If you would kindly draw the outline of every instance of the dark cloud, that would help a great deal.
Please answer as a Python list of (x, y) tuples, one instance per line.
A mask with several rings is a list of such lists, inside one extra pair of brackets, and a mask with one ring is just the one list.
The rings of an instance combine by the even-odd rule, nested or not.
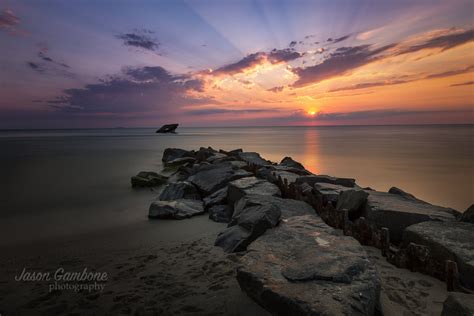
[(443, 51), (447, 50), (474, 40), (474, 30), (472, 29), (444, 35), (436, 36), (417, 44), (406, 47), (399, 50), (398, 55), (416, 52), (424, 49), (428, 49), (437, 48)]
[(184, 105), (211, 104), (216, 102), (209, 98), (190, 97), (188, 93), (194, 91), (202, 91), (204, 83), (199, 80), (180, 75), (176, 76), (169, 73), (161, 67), (151, 67), (133, 68), (127, 67), (118, 75), (108, 77), (95, 84), (89, 84), (82, 88), (68, 89), (63, 91), (63, 95), (47, 102), (53, 107), (62, 111), (78, 113), (106, 113), (111, 115), (122, 113), (141, 113), (155, 111), (159, 111), (159, 115), (164, 116), (179, 112), (179, 108)]
[(328, 38), (327, 41), (328, 42), (332, 42), (334, 40), (332, 38)]
[(242, 114), (257, 113), (261, 113), (274, 112), (274, 110), (266, 108), (260, 109), (242, 109), (234, 110), (236, 109), (218, 108), (211, 108), (209, 109), (202, 109), (190, 110), (186, 112), (186, 114), (199, 116), (201, 115), (206, 116), (210, 115), (229, 114)]
[(342, 42), (343, 41), (349, 38), (351, 36), (349, 35), (345, 35), (347, 36), (343, 36), (339, 38), (334, 39), (333, 42), (334, 43)]
[(292, 48), (296, 46), (297, 44), (297, 42), (295, 41), (291, 41), (289, 45), (290, 48)]
[(330, 92), (337, 92), (341, 91), (354, 90), (363, 89), (382, 86), (394, 85), (406, 83), (413, 81), (414, 80), (392, 80), (388, 81), (374, 82), (362, 83), (353, 85), (334, 89), (327, 91)]
[(39, 51), (38, 54), (38, 56), (41, 60), (61, 66), (65, 68), (70, 68), (70, 66), (64, 63), (58, 62), (51, 58), (52, 57), (47, 56), (45, 52), (41, 51)]
[(45, 70), (42, 65), (39, 64), (30, 61), (26, 63), (28, 67), (35, 71), (39, 73), (44, 73)]
[(124, 45), (136, 48), (141, 49), (157, 52), (160, 45), (158, 41), (150, 35), (154, 33), (149, 30), (136, 30), (133, 32), (120, 34), (116, 36), (118, 39), (122, 40)]
[(20, 24), (20, 19), (10, 10), (3, 10), (0, 14), (0, 29), (10, 29)]
[(453, 70), (445, 72), (432, 74), (425, 77), (426, 79), (439, 78), (452, 76), (470, 72), (473, 70), (474, 70), (474, 65), (472, 65), (465, 68)]
[(282, 50), (273, 49), (271, 52), (266, 54), (268, 58), (269, 61), (274, 64), (276, 63), (292, 61), (304, 55), (303, 54), (295, 51), (296, 50), (290, 49), (280, 49)]
[(276, 92), (274, 93), (278, 92), (281, 92), (284, 88), (284, 86), (278, 86), (271, 88), (266, 91)]
[(292, 85), (295, 87), (300, 87), (306, 85), (320, 82), (320, 81), (342, 75), (350, 71), (380, 59), (380, 54), (395, 46), (393, 45), (389, 45), (378, 48), (372, 49), (370, 45), (360, 45), (362, 46), (348, 47), (342, 47), (338, 48), (325, 59), (322, 63), (304, 68), (296, 68), (292, 70), (300, 78)]
[(474, 81), (469, 81), (467, 82), (460, 83), (454, 84), (452, 84), (451, 87), (465, 86), (472, 85), (474, 84)]

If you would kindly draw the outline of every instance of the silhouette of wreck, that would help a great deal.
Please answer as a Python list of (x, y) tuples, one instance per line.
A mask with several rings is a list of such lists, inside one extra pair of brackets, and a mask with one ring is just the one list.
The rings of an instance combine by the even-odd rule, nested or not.
[(164, 125), (155, 132), (158, 133), (176, 133), (176, 131), (175, 131), (179, 125), (180, 124), (167, 124), (165, 125)]

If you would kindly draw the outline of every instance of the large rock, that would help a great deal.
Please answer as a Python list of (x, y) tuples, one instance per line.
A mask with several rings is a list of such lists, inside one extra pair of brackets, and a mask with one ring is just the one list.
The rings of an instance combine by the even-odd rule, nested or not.
[(215, 205), (208, 209), (209, 216), (209, 220), (210, 219), (216, 222), (224, 223), (228, 223), (231, 221), (232, 215), (232, 208), (228, 205)]
[(188, 182), (184, 181), (173, 183), (169, 183), (164, 189), (159, 196), (159, 200), (167, 200), (188, 199), (193, 199), (200, 200), (200, 196), (195, 186)]
[(474, 223), (474, 204), (473, 204), (463, 213), (462, 214), (460, 220), (464, 222), (467, 222)]
[(294, 160), (290, 157), (284, 157), (280, 163), (279, 165), (287, 167), (289, 167), (306, 171), (305, 167), (300, 163)]
[(183, 199), (171, 201), (163, 201), (159, 200), (154, 202), (150, 205), (148, 218), (169, 219), (183, 219), (191, 217), (197, 215), (203, 214), (204, 212), (202, 201), (197, 200)]
[(225, 187), (216, 191), (203, 199), (204, 205), (206, 209), (213, 207), (215, 205), (223, 204), (227, 204), (227, 186), (225, 186)]
[(248, 251), (241, 259), (241, 265), (237, 270), (237, 279), (242, 290), (271, 313), (275, 315), (374, 315), (380, 292), (380, 285), (375, 266), (369, 260), (362, 246), (352, 237), (342, 235), (325, 224), (319, 217), (307, 215), (288, 218), (275, 229), (267, 230), (265, 234), (248, 246)]
[(456, 261), (460, 276), (460, 281), (467, 287), (474, 289), (474, 224), (454, 221), (449, 222), (433, 221), (429, 221), (407, 227), (403, 235), (403, 245), (407, 246), (411, 243), (426, 246), (429, 250), (430, 256), (443, 272), (446, 260)]
[(182, 149), (176, 148), (166, 148), (163, 154), (162, 161), (166, 162), (174, 160), (178, 158), (189, 157), (194, 157), (194, 153), (193, 152)]
[[(347, 190), (351, 190), (353, 189), (340, 185), (339, 185), (328, 183), (315, 183), (314, 186), (314, 191), (322, 197), (323, 204), (325, 205), (330, 202), (335, 208), (336, 206), (338, 201), (341, 193)], [(300, 185), (300, 188), (303, 188), (304, 186), (305, 185), (309, 186), (309, 184), (305, 183), (304, 183)]]
[(260, 167), (271, 164), (271, 162), (266, 160), (261, 157), (259, 153), (253, 152), (239, 152), (237, 154), (240, 159), (250, 164)]
[(284, 171), (277, 170), (271, 166), (265, 166), (258, 169), (256, 175), (258, 177), (266, 180), (272, 183), (276, 183), (279, 176), (284, 182), (285, 178), (288, 183), (292, 183), (296, 181), (296, 179), (301, 176), (297, 174), (292, 172)]
[(281, 218), (285, 219), (293, 216), (310, 215), (315, 215), (316, 213), (314, 209), (307, 203), (303, 201), (290, 199), (286, 199), (278, 197), (266, 195), (247, 195), (243, 197), (238, 201), (234, 205), (234, 211), (232, 220), (230, 224), (231, 226), (237, 223), (237, 219), (242, 211), (247, 208), (252, 206), (265, 205), (273, 205), (280, 209), (281, 214)]
[(296, 180), (296, 184), (299, 185), (306, 182), (312, 186), (316, 183), (327, 183), (344, 186), (347, 187), (351, 187), (351, 188), (355, 186), (355, 179), (349, 178), (338, 178), (325, 175), (307, 175), (309, 176), (304, 176), (300, 177)]
[(239, 169), (234, 169), (232, 165), (228, 163), (224, 163), (217, 165), (212, 165), (209, 169), (201, 170), (187, 179), (196, 186), (203, 195), (208, 195), (222, 188), (230, 182), (234, 180), (253, 175), (246, 171)]
[(365, 208), (361, 214), (366, 217), (370, 224), (379, 229), (383, 227), (389, 228), (391, 241), (396, 243), (401, 241), (403, 232), (405, 228), (411, 225), (426, 221), (436, 220), (445, 222), (455, 220), (455, 216), (453, 210), (448, 208), (432, 205), (426, 202), (396, 194), (374, 191), (365, 191), (369, 194)]
[(420, 201), (422, 200), (418, 200), (415, 196), (396, 187), (391, 187), (388, 192), (392, 194), (396, 194), (401, 196), (407, 199), (416, 200)]
[(359, 190), (349, 189), (351, 190), (346, 190), (341, 193), (338, 199), (336, 210), (341, 211), (347, 210), (352, 218), (357, 217), (360, 215), (361, 208), (366, 204), (367, 198), (369, 194), (363, 190)]
[(167, 182), (167, 177), (166, 177), (155, 172), (149, 172), (141, 171), (143, 172), (139, 172), (136, 176), (132, 176), (131, 179), (131, 183), (132, 187), (149, 187), (158, 186), (163, 184)]
[(265, 180), (254, 177), (246, 177), (230, 182), (228, 185), (227, 199), (228, 203), (232, 205), (244, 196), (246, 195), (255, 194), (273, 196), (281, 196), (281, 192), (277, 186)]
[(451, 292), (448, 296), (443, 305), (443, 308), (441, 316), (474, 316), (474, 294), (468, 294), (456, 292)]
[(235, 224), (219, 234), (214, 245), (221, 247), (227, 252), (237, 252), (246, 250), (249, 244), (251, 243), (260, 236), (268, 229), (275, 227), (278, 223), (281, 215), (281, 211), (273, 205), (258, 205), (245, 208), (240, 214)]
[(164, 165), (167, 167), (177, 167), (188, 164), (192, 164), (196, 161), (195, 158), (191, 157), (180, 157), (182, 158), (178, 158), (164, 162)]

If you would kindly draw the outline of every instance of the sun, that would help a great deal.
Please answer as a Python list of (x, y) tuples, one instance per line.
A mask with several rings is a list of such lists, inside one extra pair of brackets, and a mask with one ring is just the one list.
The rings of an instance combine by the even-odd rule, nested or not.
[(315, 116), (316, 115), (316, 111), (312, 109), (310, 110), (308, 110), (307, 113), (309, 116)]

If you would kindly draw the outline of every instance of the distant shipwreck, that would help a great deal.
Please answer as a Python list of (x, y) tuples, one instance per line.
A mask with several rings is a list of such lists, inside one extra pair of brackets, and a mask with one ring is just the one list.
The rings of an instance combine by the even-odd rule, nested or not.
[(158, 133), (176, 133), (175, 129), (176, 130), (178, 128), (179, 124), (167, 124), (165, 125), (164, 125), (155, 132)]

